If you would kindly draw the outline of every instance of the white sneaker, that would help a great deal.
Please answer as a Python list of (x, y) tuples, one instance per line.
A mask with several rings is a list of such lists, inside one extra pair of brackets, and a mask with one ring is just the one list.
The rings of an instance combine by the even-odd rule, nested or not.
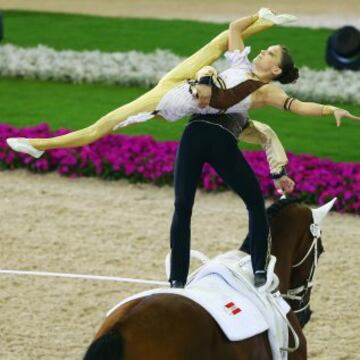
[(25, 138), (7, 138), (6, 141), (10, 148), (15, 151), (20, 152), (22, 152), (30, 155), (36, 158), (40, 158), (44, 152), (36, 149), (29, 143), (29, 139)]
[(277, 15), (273, 13), (270, 9), (265, 8), (261, 8), (258, 13), (259, 17), (265, 20), (268, 20), (272, 22), (277, 25), (279, 25), (294, 22), (297, 20), (297, 17), (289, 14), (281, 14)]

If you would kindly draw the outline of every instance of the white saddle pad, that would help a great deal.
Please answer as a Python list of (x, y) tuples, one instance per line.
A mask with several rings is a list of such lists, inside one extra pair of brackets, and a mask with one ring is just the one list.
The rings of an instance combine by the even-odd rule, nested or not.
[[(213, 317), (229, 340), (234, 341), (244, 340), (267, 330), (274, 360), (287, 359), (287, 352), (279, 350), (288, 346), (288, 329), (282, 317), (286, 315), (290, 308), (280, 296), (256, 290), (248, 280), (239, 280), (229, 268), (228, 257), (224, 262), (220, 257), (210, 262), (192, 275), (185, 289), (160, 288), (136, 294), (122, 301), (108, 312), (107, 316), (123, 304), (135, 299), (156, 294), (177, 294), (188, 298), (200, 305)], [(250, 258), (242, 261), (242, 268), (249, 266)], [(275, 310), (274, 302), (278, 303)]]

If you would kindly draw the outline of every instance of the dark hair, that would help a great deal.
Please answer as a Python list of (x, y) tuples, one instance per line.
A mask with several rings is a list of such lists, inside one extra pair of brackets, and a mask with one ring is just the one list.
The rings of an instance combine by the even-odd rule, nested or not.
[(295, 82), (299, 77), (299, 69), (294, 66), (294, 62), (292, 57), (289, 52), (289, 51), (285, 46), (281, 45), (282, 53), (281, 62), (279, 66), (282, 70), (281, 74), (277, 76), (274, 80), (278, 81), (283, 84), (286, 84)]

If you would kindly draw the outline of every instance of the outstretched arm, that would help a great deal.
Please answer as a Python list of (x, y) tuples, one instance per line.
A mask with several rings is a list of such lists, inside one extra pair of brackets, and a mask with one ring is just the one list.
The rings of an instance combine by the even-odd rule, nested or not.
[(313, 116), (334, 115), (336, 122), (337, 126), (341, 126), (341, 119), (344, 117), (356, 120), (360, 120), (359, 116), (352, 115), (351, 113), (346, 110), (329, 105), (325, 105), (317, 103), (311, 102), (304, 102), (299, 100), (295, 98), (290, 97), (284, 90), (277, 86), (270, 84), (264, 89), (264, 102), (266, 105), (270, 105), (280, 109), (290, 111), (300, 115)]

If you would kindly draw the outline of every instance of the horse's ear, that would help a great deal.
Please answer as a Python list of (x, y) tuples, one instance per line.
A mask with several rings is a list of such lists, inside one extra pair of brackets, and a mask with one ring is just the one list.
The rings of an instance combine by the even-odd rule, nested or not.
[(337, 199), (335, 196), (332, 200), (320, 207), (316, 209), (311, 209), (313, 218), (315, 224), (320, 224), (327, 215), (329, 211), (330, 211), (334, 204)]

